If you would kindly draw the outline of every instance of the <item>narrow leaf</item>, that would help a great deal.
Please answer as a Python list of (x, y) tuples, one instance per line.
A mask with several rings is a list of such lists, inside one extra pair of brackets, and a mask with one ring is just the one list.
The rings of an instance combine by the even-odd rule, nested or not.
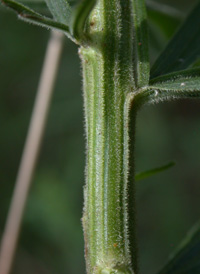
[(158, 76), (176, 71), (186, 69), (190, 65), (195, 62), (195, 61), (200, 55), (200, 3), (198, 0), (198, 3), (175, 35), (169, 43), (168, 45), (158, 58), (151, 70), (151, 78), (154, 78)]
[(178, 10), (175, 8), (163, 3), (160, 3), (156, 1), (151, 0), (147, 0), (146, 2), (148, 10), (155, 11), (163, 15), (165, 15), (172, 18), (181, 19), (183, 18), (183, 13)]
[(155, 61), (157, 57), (159, 52), (163, 49), (166, 40), (166, 36), (162, 29), (156, 24), (149, 19), (148, 25), (149, 27), (149, 48), (150, 64), (153, 64)]
[(195, 68), (193, 69), (180, 71), (162, 76), (151, 80), (147, 92), (146, 90), (142, 96), (146, 99), (143, 99), (147, 102), (151, 102), (156, 103), (160, 101), (170, 100), (182, 98), (200, 98), (200, 68)]
[(52, 0), (45, 0), (54, 18), (57, 22), (62, 23), (68, 25), (69, 25), (71, 13), (71, 8), (67, 0), (56, 0), (58, 1)]
[(178, 248), (170, 258), (169, 262), (167, 264), (158, 274), (199, 274), (200, 272), (200, 223), (198, 223), (188, 234), (181, 244)]
[(200, 68), (195, 68), (193, 69), (185, 70), (176, 72), (159, 77), (155, 78), (150, 81), (150, 86), (157, 88), (162, 91), (168, 90), (172, 90), (180, 92), (186, 92), (184, 91), (193, 92), (200, 91)]
[(37, 12), (42, 13), (44, 15), (50, 16), (51, 14), (46, 4), (45, 0), (19, 0), (18, 2), (32, 9)]
[(70, 30), (72, 34), (77, 40), (81, 40), (84, 34), (84, 29), (86, 21), (91, 12), (95, 5), (97, 1), (98, 0), (80, 0), (80, 3), (74, 7), (76, 8), (73, 9), (72, 18), (71, 16)]
[(29, 6), (35, 7), (33, 6), (38, 7), (46, 7), (46, 4), (44, 0), (20, 0), (17, 2), (19, 2), (25, 5), (31, 7)]
[(136, 46), (135, 47), (135, 59), (136, 57), (135, 64), (135, 78), (137, 82), (137, 86), (140, 87), (147, 85), (149, 81), (149, 65), (148, 44), (148, 38), (147, 21), (147, 17), (145, 4), (144, 0), (134, 0), (133, 3), (133, 14), (134, 22), (135, 38), (134, 36), (135, 41), (134, 42)]
[(0, 0), (3, 4), (17, 12), (19, 18), (30, 23), (32, 23), (43, 27), (55, 29), (63, 31), (68, 37), (72, 39), (70, 35), (69, 34), (69, 27), (61, 23), (59, 23), (38, 13), (22, 4), (19, 3), (11, 0)]
[(139, 173), (135, 175), (135, 181), (137, 181), (142, 180), (157, 174), (162, 172), (174, 166), (175, 164), (176, 163), (172, 161), (162, 166), (152, 169), (142, 172)]
[[(147, 9), (148, 19), (151, 24), (156, 25), (156, 28), (160, 30), (163, 34), (157, 33), (157, 36), (164, 34), (167, 39), (171, 38), (174, 33), (174, 32), (180, 23), (183, 19), (183, 14), (181, 13), (177, 10), (171, 7), (166, 5), (160, 4), (157, 2), (151, 1), (147, 1)], [(159, 38), (160, 37), (156, 38), (159, 39)]]

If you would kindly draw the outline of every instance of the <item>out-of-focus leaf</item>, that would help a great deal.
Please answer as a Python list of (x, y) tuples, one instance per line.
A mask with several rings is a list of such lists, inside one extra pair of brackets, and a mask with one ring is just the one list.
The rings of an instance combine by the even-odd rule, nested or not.
[(176, 71), (186, 69), (190, 65), (195, 62), (195, 61), (200, 55), (200, 1), (198, 3), (175, 35), (161, 54), (153, 66), (151, 70), (151, 78), (154, 78), (158, 76)]
[(174, 166), (176, 162), (172, 161), (170, 162), (169, 163), (159, 167), (152, 169), (142, 172), (139, 173), (135, 175), (135, 181), (139, 181), (147, 178), (162, 172)]
[(15, 1), (9, 0), (1, 0), (1, 1), (3, 4), (17, 12), (19, 18), (30, 23), (31, 23), (48, 28), (51, 28), (63, 31), (65, 33), (70, 37), (69, 33), (69, 29), (68, 26), (61, 23), (55, 21), (50, 18), (44, 16), (39, 13), (38, 13), (24, 5), (19, 3)]
[(163, 3), (160, 3), (156, 1), (151, 0), (147, 0), (146, 2), (147, 8), (148, 10), (157, 12), (163, 15), (165, 15), (171, 18), (177, 18), (181, 19), (183, 16), (182, 12), (181, 12), (175, 8), (170, 6)]
[(147, 17), (146, 10), (146, 9), (144, 0), (136, 0), (131, 2), (133, 2), (133, 14), (135, 37), (135, 53), (136, 51), (135, 57), (137, 61), (135, 70), (136, 74), (135, 76), (138, 88), (139, 87), (144, 86), (148, 84), (149, 80), (150, 69), (149, 66), (148, 43)]
[(151, 66), (155, 61), (161, 51), (162, 51), (166, 44), (168, 39), (167, 38), (164, 32), (164, 31), (161, 30), (160, 26), (159, 26), (150, 20), (149, 20), (148, 24), (149, 30), (149, 50), (150, 62)]
[[(162, 11), (151, 9), (147, 9), (148, 19), (150, 23), (156, 25), (156, 26), (168, 39), (171, 38), (171, 37), (176, 29), (183, 19), (183, 15), (182, 14), (178, 16), (173, 16), (170, 14), (163, 13)], [(159, 36), (159, 34), (156, 35)]]
[(56, 21), (64, 24), (69, 25), (71, 13), (71, 7), (68, 2), (67, 0), (56, 0), (58, 1), (52, 0), (45, 0), (49, 9), (51, 12), (53, 16)]
[(150, 1), (146, 1), (147, 7), (148, 22), (149, 38), (149, 49), (150, 61), (151, 65), (154, 63), (157, 58), (159, 54), (164, 48), (166, 45), (168, 40), (171, 39), (177, 28), (180, 24), (184, 17), (184, 14), (176, 9), (163, 3), (162, 4), (158, 3), (160, 2), (148, 0)]
[(200, 223), (198, 223), (188, 234), (181, 244), (178, 248), (170, 258), (170, 259), (166, 265), (158, 274), (199, 274), (200, 272)]

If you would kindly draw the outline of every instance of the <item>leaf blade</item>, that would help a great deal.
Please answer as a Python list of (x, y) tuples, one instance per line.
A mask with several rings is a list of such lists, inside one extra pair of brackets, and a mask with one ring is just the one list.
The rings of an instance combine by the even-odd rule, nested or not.
[(173, 161), (170, 162), (162, 166), (142, 172), (136, 174), (135, 177), (135, 181), (139, 181), (147, 178), (162, 172), (174, 166), (175, 164), (175, 162)]
[(164, 50), (158, 58), (154, 64), (151, 70), (151, 78), (154, 78), (158, 76), (176, 71), (185, 69), (194, 62), (200, 55), (200, 18), (199, 13), (200, 15), (200, 2), (199, 2), (192, 11)]
[(183, 15), (182, 12), (181, 12), (175, 8), (163, 3), (155, 2), (157, 1), (148, 0), (146, 1), (147, 7), (147, 9), (150, 10), (158, 12), (171, 18), (176, 18), (178, 20), (182, 19)]
[(200, 68), (194, 68), (196, 69), (191, 69), (180, 71), (155, 78), (150, 81), (150, 85), (147, 89), (141, 96), (144, 103), (157, 103), (161, 101), (167, 101), (175, 99), (188, 98), (200, 98)]
[(53, 16), (56, 21), (64, 24), (69, 25), (71, 14), (71, 7), (68, 2), (67, 0), (56, 0), (58, 1), (52, 0), (45, 0), (47, 5)]
[(160, 274), (196, 274), (200, 273), (200, 223), (198, 223), (187, 235), (175, 252), (171, 255), (169, 260), (167, 264), (157, 273)]
[(200, 89), (200, 68), (193, 68), (195, 69), (190, 69), (167, 74), (163, 76), (155, 78), (150, 81), (150, 85), (152, 85), (159, 88), (160, 89), (164, 90), (168, 90), (168, 89), (180, 91), (193, 90), (199, 91)]
[[(175, 9), (170, 6), (164, 5), (157, 2), (151, 1), (147, 1), (147, 12), (149, 24), (149, 28), (150, 28), (152, 23), (158, 29), (163, 33), (159, 35), (164, 34), (168, 39), (171, 38), (178, 25), (180, 24), (184, 17), (182, 13)], [(150, 38), (152, 37), (149, 34)], [(157, 36), (159, 36), (158, 33)]]
[(18, 2), (32, 9), (37, 12), (41, 13), (41, 12), (46, 15), (51, 15), (51, 14), (47, 6), (45, 1), (43, 0), (19, 0)]
[(59, 23), (55, 21), (50, 18), (44, 16), (22, 4), (21, 4), (18, 2), (11, 0), (1, 0), (1, 3), (13, 10), (18, 14), (19, 19), (20, 19), (33, 24), (48, 28), (50, 28), (62, 31), (70, 38), (73, 39), (70, 35), (69, 32), (69, 27), (61, 23)]

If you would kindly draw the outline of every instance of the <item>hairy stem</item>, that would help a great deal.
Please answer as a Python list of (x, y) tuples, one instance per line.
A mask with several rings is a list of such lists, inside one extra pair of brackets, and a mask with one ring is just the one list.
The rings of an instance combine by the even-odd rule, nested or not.
[(134, 188), (133, 180), (134, 176), (133, 155), (135, 114), (134, 99), (135, 82), (133, 76), (133, 60), (134, 59), (132, 9), (131, 1), (117, 0), (109, 1), (101, 0), (90, 17), (87, 34), (90, 38), (90, 45), (80, 47), (80, 54), (82, 59), (84, 87), (87, 145), (87, 161), (85, 195), (85, 201), (83, 223), (85, 238), (85, 249), (87, 268), (87, 273), (137, 273), (136, 243), (135, 239)]

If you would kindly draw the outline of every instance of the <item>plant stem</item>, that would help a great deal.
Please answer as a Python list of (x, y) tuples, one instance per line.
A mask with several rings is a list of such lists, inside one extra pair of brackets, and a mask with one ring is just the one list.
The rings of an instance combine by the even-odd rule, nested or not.
[(80, 47), (80, 54), (82, 59), (84, 87), (87, 145), (87, 161), (85, 195), (85, 202), (83, 220), (85, 239), (85, 248), (87, 272), (91, 274), (132, 273), (137, 273), (137, 260), (135, 234), (135, 223), (134, 174), (133, 156), (135, 120), (134, 94), (135, 86), (133, 66), (134, 53), (133, 38), (132, 6), (131, 1), (117, 0), (101, 0), (90, 16), (87, 34), (90, 38), (90, 45)]

